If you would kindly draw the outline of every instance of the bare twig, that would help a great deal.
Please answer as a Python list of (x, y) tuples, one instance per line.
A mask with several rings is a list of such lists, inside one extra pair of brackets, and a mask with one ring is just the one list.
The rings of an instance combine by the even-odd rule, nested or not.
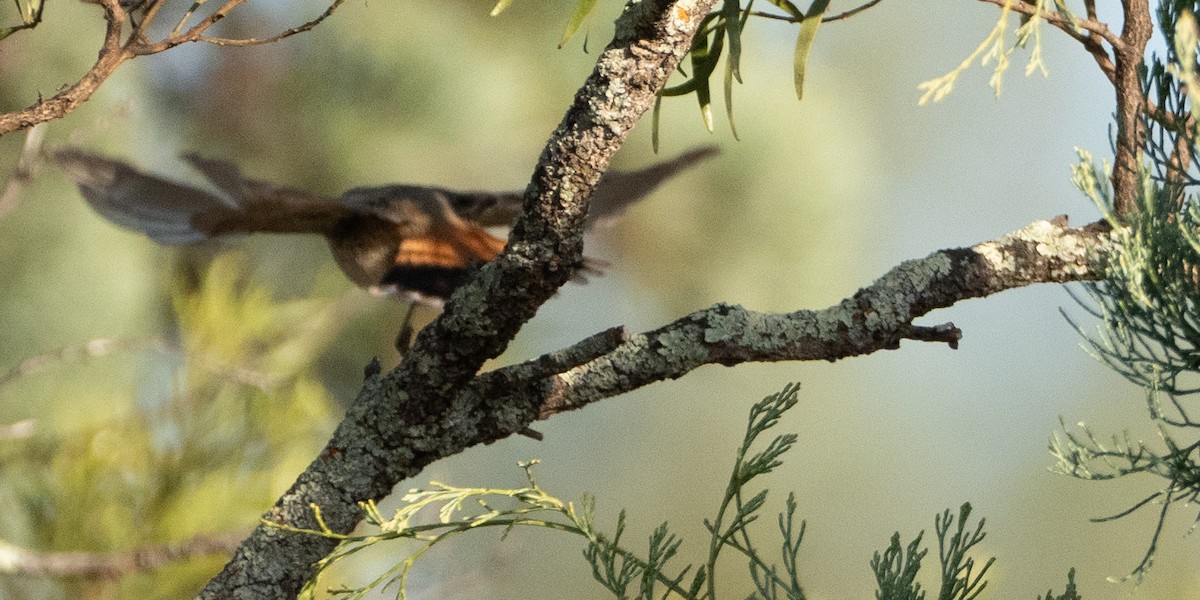
[(160, 544), (118, 552), (37, 552), (0, 541), (0, 573), (58, 577), (113, 578), (137, 572), (152, 570), (193, 558), (227, 553), (236, 548), (238, 541), (246, 534), (201, 535), (181, 542), (166, 544)]
[(72, 360), (102, 357), (117, 351), (137, 349), (159, 345), (163, 342), (158, 338), (133, 338), (123, 339), (97, 338), (78, 345), (66, 346), (50, 352), (25, 358), (12, 368), (0, 375), (0, 388), (18, 379), (31, 375), (50, 366)]
[(0, 374), (0, 388), (52, 366), (66, 362), (103, 357), (116, 352), (154, 349), (187, 357), (195, 361), (202, 369), (238, 384), (269, 391), (284, 381), (285, 377), (274, 375), (237, 365), (232, 365), (215, 357), (203, 354), (187, 355), (179, 345), (155, 336), (118, 339), (106, 338), (97, 338), (78, 345), (66, 346), (50, 352), (25, 358), (6, 372)]
[(232, 10), (243, 4), (246, 0), (228, 0), (216, 10), (186, 31), (180, 31), (191, 13), (184, 17), (174, 31), (162, 40), (151, 42), (147, 36), (148, 28), (165, 4), (165, 0), (151, 0), (143, 6), (144, 11), (141, 21), (134, 26), (127, 40), (122, 44), (123, 30), (130, 21), (130, 14), (123, 9), (118, 0), (97, 0), (103, 9), (108, 26), (98, 59), (91, 69), (77, 82), (47, 100), (39, 99), (35, 104), (23, 110), (0, 115), (0, 135), (31, 127), (37, 124), (65, 116), (91, 97), (99, 86), (122, 64), (133, 57), (154, 54), (190, 42), (205, 42), (219, 45), (246, 46), (269, 44), (312, 29), (333, 14), (346, 0), (335, 0), (317, 17), (299, 26), (290, 28), (278, 34), (264, 38), (231, 39), (205, 36), (204, 33), (218, 21), (227, 17)]
[(334, 13), (346, 0), (335, 0), (322, 14), (302, 25), (291, 28), (271, 37), (259, 39), (253, 38), (235, 39), (204, 36), (197, 39), (199, 41), (226, 46), (255, 46), (273, 43), (294, 35), (311, 30)]
[(10, 113), (0, 114), (0, 135), (31, 127), (39, 123), (62, 117), (89, 99), (96, 90), (122, 63), (133, 56), (121, 46), (122, 31), (128, 20), (128, 16), (119, 4), (118, 0), (99, 0), (107, 23), (106, 34), (96, 63), (79, 81), (47, 100), (39, 98), (37, 102), (25, 109)]
[[(910, 339), (918, 341), (946, 343), (951, 349), (958, 349), (958, 343), (962, 337), (962, 331), (951, 322), (936, 326), (913, 326), (907, 331), (901, 334), (904, 339)], [(896, 346), (899, 347), (898, 340)]]
[[(843, 20), (847, 19), (867, 10), (879, 4), (882, 0), (870, 0), (859, 6), (837, 14), (822, 18), (820, 22), (825, 23)], [(770, 13), (760, 11), (751, 11), (751, 15), (764, 18), (792, 23), (797, 23), (803, 20), (791, 15)]]
[(867, 10), (879, 4), (882, 0), (870, 0), (862, 5), (835, 15), (823, 18), (822, 23), (837, 21), (849, 18)]
[[(141, 42), (131, 49), (138, 55), (154, 54), (180, 45), (192, 42), (203, 42), (226, 46), (255, 46), (273, 43), (291, 36), (311, 30), (329, 17), (344, 4), (345, 0), (334, 0), (321, 14), (302, 25), (290, 28), (268, 38), (226, 38), (206, 36), (203, 34), (218, 21), (222, 20), (235, 8), (245, 2), (245, 0), (228, 0), (225, 4), (186, 31), (181, 31), (190, 15), (186, 14), (169, 36), (158, 42), (152, 43)], [(147, 20), (154, 16), (152, 12), (147, 14)]]

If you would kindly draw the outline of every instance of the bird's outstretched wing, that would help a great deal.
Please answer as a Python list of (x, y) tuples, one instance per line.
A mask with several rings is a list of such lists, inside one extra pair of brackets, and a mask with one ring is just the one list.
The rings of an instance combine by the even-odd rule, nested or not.
[[(629, 207), (646, 198), (663, 182), (709, 158), (716, 156), (720, 150), (714, 146), (703, 146), (686, 152), (674, 158), (645, 168), (632, 171), (613, 170), (606, 173), (597, 186), (591, 199), (587, 223), (589, 227), (608, 223), (623, 214)], [(508, 226), (512, 224), (523, 208), (524, 193), (519, 191), (503, 193), (480, 191), (465, 192), (425, 188), (445, 194), (454, 213), (463, 219), (485, 227)]]
[(161, 244), (182, 244), (229, 234), (261, 232), (296, 233), (322, 233), (346, 213), (346, 209), (335, 200), (312, 195), (297, 189), (282, 187), (243, 177), (237, 167), (227, 162), (188, 156), (187, 160), (224, 194), (215, 193), (145, 173), (125, 163), (73, 148), (56, 151), (54, 158), (67, 175), (73, 179), (90, 205), (102, 215), (119, 225), (142, 232)]
[[(434, 187), (402, 185), (350, 189), (337, 200), (245, 177), (235, 164), (188, 154), (184, 158), (220, 192), (211, 192), (145, 173), (124, 163), (70, 147), (56, 152), (53, 158), (77, 184), (86, 200), (101, 214), (117, 224), (142, 232), (162, 244), (182, 244), (230, 234), (262, 232), (323, 234), (328, 240), (335, 260), (352, 281), (365, 288), (394, 287), (423, 298), (444, 299), (468, 277), (472, 268), (496, 258), (506, 241), (487, 232), (484, 227), (511, 225), (522, 209), (523, 193), (460, 192)], [(704, 147), (637, 172), (610, 172), (600, 183), (593, 197), (588, 225), (609, 220), (648, 195), (667, 178), (717, 153), (714, 147)], [(595, 273), (600, 261), (585, 260), (584, 269)]]

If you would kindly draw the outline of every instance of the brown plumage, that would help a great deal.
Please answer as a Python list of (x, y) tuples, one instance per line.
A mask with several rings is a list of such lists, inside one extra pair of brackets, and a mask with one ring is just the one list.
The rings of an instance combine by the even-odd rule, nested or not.
[[(440, 188), (406, 185), (353, 188), (338, 198), (329, 198), (244, 177), (238, 167), (228, 162), (189, 155), (183, 157), (222, 193), (214, 193), (144, 173), (124, 163), (74, 148), (58, 150), (53, 156), (95, 210), (116, 224), (139, 231), (161, 244), (182, 244), (228, 235), (251, 233), (304, 233), (324, 235), (336, 262), (354, 284), (376, 291), (395, 291), (418, 300), (439, 302), (465, 281), (474, 266), (493, 260), (506, 243), (483, 228), (510, 225), (522, 208), (523, 193), (459, 192)], [(715, 154), (717, 149), (705, 146), (653, 167), (631, 172), (611, 172), (603, 179), (593, 195), (589, 224), (613, 218), (649, 193), (669, 177)]]

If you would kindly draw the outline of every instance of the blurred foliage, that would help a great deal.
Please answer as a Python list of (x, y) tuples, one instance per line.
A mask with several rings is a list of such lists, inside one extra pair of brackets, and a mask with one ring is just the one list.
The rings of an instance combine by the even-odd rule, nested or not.
[[(124, 383), (114, 390), (97, 389), (95, 396), (73, 384), (95, 378), (91, 364), (61, 363), (0, 388), (9, 419), (16, 408), (36, 420), (36, 433), (24, 439), (6, 441), (0, 469), (0, 496), (23, 509), (4, 512), (5, 540), (39, 550), (122, 550), (209, 533), (236, 532), (254, 521), (320, 448), (338, 412), (314, 373), (313, 362), (340, 328), (339, 304), (323, 298), (279, 301), (268, 291), (245, 281), (238, 254), (217, 258), (194, 289), (175, 292), (176, 339), (117, 351), (98, 361), (121, 362), (116, 372)], [(214, 556), (177, 565), (162, 572), (106, 581), (70, 580), (34, 593), (7, 576), (0, 583), (21, 598), (179, 598), (194, 592), (228, 557)], [(64, 419), (38, 411), (38, 406), (78, 412), (76, 418)], [(10, 399), (21, 397), (20, 409)]]

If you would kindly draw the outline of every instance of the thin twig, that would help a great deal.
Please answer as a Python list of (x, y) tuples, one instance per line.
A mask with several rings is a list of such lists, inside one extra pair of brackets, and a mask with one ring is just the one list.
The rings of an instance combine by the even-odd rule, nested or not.
[(97, 338), (80, 345), (66, 346), (53, 351), (25, 358), (16, 365), (0, 375), (0, 388), (57, 364), (79, 360), (103, 357), (116, 352), (152, 349), (175, 354), (195, 361), (204, 370), (235, 383), (269, 391), (281, 384), (286, 378), (278, 375), (273, 375), (238, 365), (232, 365), (227, 362), (206, 354), (188, 354), (176, 344), (171, 343), (160, 337), (150, 337), (117, 339), (107, 338)]
[(241, 532), (236, 534), (199, 535), (182, 542), (152, 545), (119, 552), (39, 552), (23, 548), (0, 540), (0, 572), (6, 573), (58, 577), (115, 578), (133, 573), (157, 569), (197, 557), (225, 554), (233, 550), (245, 533)]
[(1078, 39), (1080, 34), (1074, 29), (1079, 28), (1099, 36), (1106, 41), (1117, 51), (1123, 51), (1126, 46), (1127, 42), (1109, 28), (1107, 24), (1095, 20), (1095, 15), (1089, 15), (1088, 19), (1072, 21), (1057, 13), (1038, 11), (1036, 5), (1022, 0), (978, 0), (986, 3), (990, 3), (1000, 7), (1008, 6), (1010, 11), (1029, 16), (1036, 15), (1057, 28)]
[(103, 9), (108, 26), (103, 44), (96, 63), (79, 81), (47, 100), (41, 99), (26, 109), (0, 115), (0, 135), (31, 127), (39, 123), (63, 117), (88, 100), (96, 90), (122, 64), (130, 58), (158, 53), (188, 42), (202, 42), (233, 46), (252, 46), (272, 43), (310, 30), (332, 15), (346, 0), (335, 0), (317, 17), (303, 24), (266, 38), (232, 39), (204, 36), (205, 31), (224, 18), (235, 8), (243, 4), (246, 0), (227, 0), (222, 6), (184, 33), (174, 32), (158, 42), (151, 42), (146, 32), (167, 0), (150, 0), (145, 6), (142, 20), (134, 25), (127, 41), (122, 45), (123, 32), (131, 17), (120, 5), (118, 0), (97, 0)]
[(871, 0), (857, 7), (832, 16), (823, 18), (821, 23), (831, 22), (846, 19), (871, 8), (880, 3), (883, 0)]
[(957, 349), (959, 341), (962, 339), (962, 331), (951, 322), (931, 327), (927, 326), (912, 326), (908, 331), (902, 332), (901, 336), (905, 339), (928, 342), (936, 342), (945, 343), (952, 349)]
[(121, 47), (122, 30), (128, 21), (128, 16), (116, 0), (99, 0), (107, 23), (106, 34), (96, 62), (80, 80), (47, 100), (39, 98), (37, 102), (25, 109), (0, 115), (0, 135), (31, 127), (37, 124), (62, 117), (89, 99), (103, 82), (125, 61), (134, 56)]
[(343, 4), (346, 0), (336, 0), (320, 15), (304, 24), (287, 30), (269, 38), (257, 39), (253, 38), (237, 39), (210, 37), (200, 37), (197, 41), (226, 46), (255, 46), (273, 43), (294, 35), (311, 30), (331, 15)]
[[(826, 23), (835, 21), (844, 20), (869, 9), (880, 3), (883, 0), (869, 0), (869, 1), (855, 8), (827, 17), (822, 18), (821, 22)], [(763, 18), (782, 21), (790, 23), (799, 23), (802, 19), (789, 15), (783, 15), (758, 11), (751, 11), (751, 15)]]

